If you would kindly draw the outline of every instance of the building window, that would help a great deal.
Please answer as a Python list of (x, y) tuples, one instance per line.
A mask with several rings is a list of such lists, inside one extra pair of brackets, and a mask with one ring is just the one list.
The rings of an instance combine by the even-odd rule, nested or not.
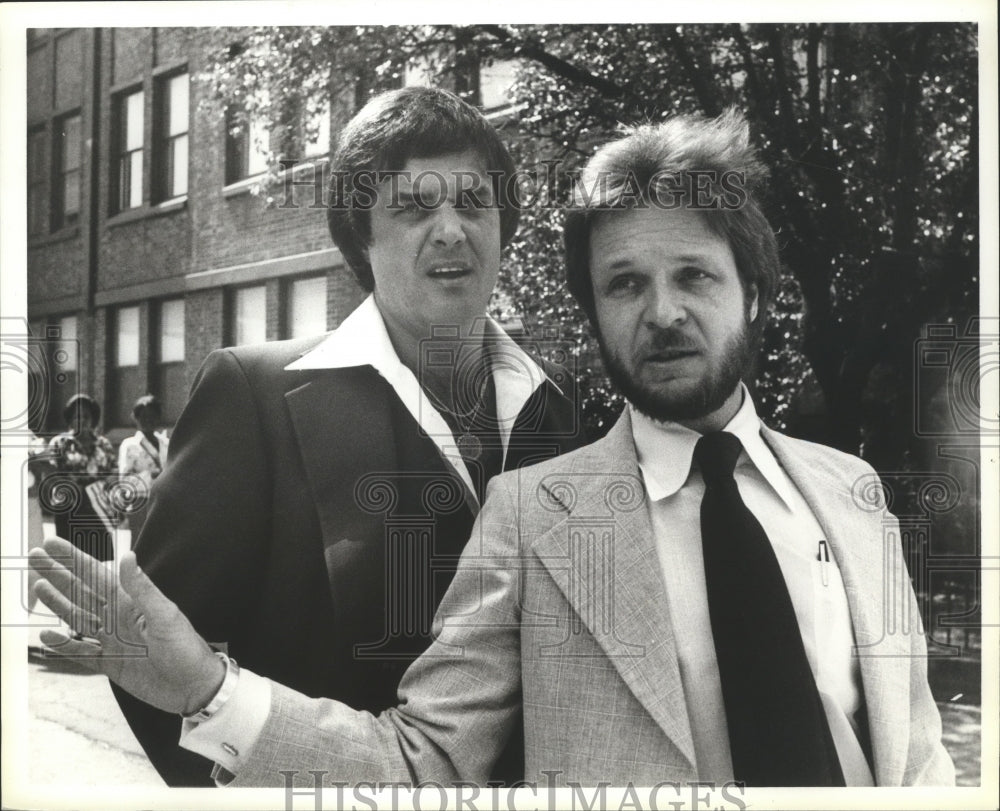
[(138, 207), (142, 204), (144, 120), (144, 95), (142, 90), (118, 96), (114, 103), (115, 129), (115, 150), (116, 158), (113, 162), (113, 212), (115, 213)]
[(303, 127), (303, 158), (310, 159), (326, 155), (330, 152), (330, 110), (329, 105), (323, 105), (311, 120), (309, 129), (315, 129), (315, 134), (311, 139), (304, 125)]
[(54, 128), (55, 141), (54, 168), (54, 196), (52, 212), (52, 231), (76, 223), (79, 218), (81, 202), (81, 118), (79, 114), (72, 114), (56, 120)]
[(48, 230), (48, 207), (46, 197), (46, 175), (48, 164), (45, 153), (46, 149), (46, 135), (43, 129), (28, 133), (27, 146), (27, 221), (28, 233), (33, 235), (43, 233)]
[(183, 298), (161, 302), (160, 309), (159, 326), (157, 338), (157, 358), (160, 363), (184, 362), (185, 358), (185, 304)]
[(494, 111), (510, 106), (512, 102), (513, 92), (517, 77), (518, 63), (514, 60), (495, 60), (488, 64), (483, 64), (479, 68), (480, 105), (486, 111)]
[(229, 185), (263, 173), (267, 170), (270, 151), (278, 152), (284, 167), (302, 160), (311, 160), (327, 155), (330, 151), (331, 130), (329, 104), (324, 105), (311, 113), (300, 114), (294, 105), (289, 104), (283, 115), (283, 120), (291, 122), (278, 128), (285, 134), (280, 138), (273, 137), (262, 120), (241, 121), (235, 110), (226, 110), (226, 155), (225, 184)]
[(325, 275), (295, 280), (288, 284), (285, 314), (286, 337), (295, 338), (321, 334), (327, 331), (327, 284)]
[(133, 306), (122, 308), (118, 311), (116, 337), (116, 368), (138, 366), (140, 350), (139, 321), (139, 308)]
[(185, 372), (185, 304), (183, 299), (174, 299), (161, 302), (158, 308), (154, 350), (156, 362), (154, 372), (153, 390), (161, 400), (164, 420), (169, 423), (176, 422), (185, 402), (187, 392)]
[(141, 342), (140, 335), (140, 312), (138, 306), (127, 306), (117, 310), (113, 332), (114, 346), (111, 355), (113, 362), (110, 384), (110, 401), (112, 406), (105, 427), (127, 426), (131, 424), (131, 410), (135, 400), (146, 392), (145, 385), (139, 376), (139, 369)]
[(230, 316), (230, 326), (231, 346), (237, 346), (245, 344), (262, 343), (266, 340), (266, 286), (260, 285), (251, 287), (239, 288), (233, 292)]
[(226, 141), (225, 184), (229, 185), (262, 173), (266, 171), (269, 148), (269, 133), (263, 123), (258, 120), (241, 121), (235, 111), (226, 110)]
[(158, 80), (156, 100), (158, 104), (156, 126), (156, 141), (154, 153), (155, 169), (155, 200), (161, 201), (185, 195), (188, 187), (188, 138), (189, 116), (189, 74), (185, 72)]

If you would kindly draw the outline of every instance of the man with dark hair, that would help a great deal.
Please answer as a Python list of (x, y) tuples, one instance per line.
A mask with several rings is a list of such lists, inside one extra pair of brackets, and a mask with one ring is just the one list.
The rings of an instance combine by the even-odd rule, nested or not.
[[(569, 283), (590, 317), (612, 377), (630, 404), (607, 437), (581, 450), (495, 478), (452, 585), (439, 610), (437, 639), (401, 680), (398, 705), (376, 717), (334, 701), (310, 699), (214, 656), (130, 559), (123, 563), (116, 619), (127, 635), (150, 642), (150, 658), (114, 676), (139, 696), (187, 717), (183, 744), (217, 761), (241, 785), (283, 785), (288, 773), (309, 787), (318, 769), (328, 782), (484, 782), (517, 715), (523, 709), (526, 780), (547, 783), (643, 785), (700, 781), (766, 786), (949, 785), (955, 769), (942, 745), (940, 718), (927, 684), (926, 650), (916, 602), (898, 547), (898, 523), (867, 496), (878, 477), (863, 461), (837, 451), (782, 435), (761, 425), (744, 379), (779, 271), (774, 237), (758, 206), (763, 176), (742, 118), (730, 112), (716, 120), (682, 117), (642, 128), (597, 152), (584, 172), (566, 227)], [(65, 643), (68, 654), (112, 655), (121, 648), (98, 604), (79, 595), (78, 582), (61, 571), (38, 589), (40, 598), (80, 629), (97, 634), (101, 644)], [(85, 576), (95, 568), (76, 552), (74, 568)], [(48, 554), (70, 551), (59, 541), (46, 543)], [(102, 569), (98, 593), (116, 585)], [(52, 561), (35, 551), (40, 571)]]
[[(356, 204), (363, 191), (369, 193), (377, 172), (389, 176), (404, 171), (410, 157), (455, 154), (474, 148), (487, 173), (491, 193), (496, 192), (500, 223), (499, 238), (503, 248), (516, 233), (520, 212), (516, 200), (511, 197), (508, 179), (514, 176), (516, 170), (510, 155), (495, 129), (476, 111), (467, 105), (459, 103), (449, 94), (427, 88), (411, 87), (376, 97), (346, 125), (340, 136), (338, 149), (332, 161), (331, 204), (328, 210), (328, 223), (332, 237), (363, 288), (371, 292), (375, 286), (375, 278), (368, 252), (372, 234), (370, 193), (365, 195), (369, 205)], [(444, 178), (427, 173), (428, 185), (441, 182)]]
[[(206, 359), (170, 443), (170, 463), (153, 489), (148, 518), (134, 550), (143, 567), (208, 640), (225, 645), (236, 659), (309, 695), (334, 697), (376, 713), (394, 704), (398, 682), (409, 663), (430, 644), (430, 621), (452, 575), (491, 476), (579, 446), (571, 378), (565, 371), (528, 356), (485, 313), (497, 279), (501, 251), (516, 231), (520, 211), (500, 194), (515, 167), (498, 134), (479, 112), (449, 92), (428, 88), (408, 88), (375, 97), (344, 128), (332, 161), (330, 232), (369, 297), (329, 336), (215, 351)], [(115, 690), (130, 725), (159, 773), (171, 785), (211, 785), (211, 763), (177, 747), (180, 723)], [(516, 741), (502, 776), (520, 778), (521, 762)], [(476, 205), (463, 205), (462, 194), (476, 194)]]

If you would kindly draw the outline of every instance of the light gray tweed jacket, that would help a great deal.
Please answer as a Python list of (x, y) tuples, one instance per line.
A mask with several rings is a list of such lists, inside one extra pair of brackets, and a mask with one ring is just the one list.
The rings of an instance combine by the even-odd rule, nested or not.
[[(558, 772), (557, 782), (649, 785), (698, 779), (686, 701), (679, 671), (672, 625), (626, 411), (606, 438), (578, 451), (495, 478), (452, 586), (437, 613), (438, 639), (409, 670), (400, 686), (398, 707), (375, 717), (330, 700), (309, 698), (276, 684), (264, 731), (232, 785), (285, 785), (281, 770), (298, 771), (297, 783), (313, 786), (312, 769), (327, 772), (325, 782), (485, 782), (522, 705), (525, 731), (525, 780), (543, 782), (542, 770)], [(926, 649), (914, 595), (900, 554), (897, 522), (871, 494), (878, 483), (872, 468), (853, 456), (764, 429), (764, 438), (816, 514), (842, 572), (856, 637), (877, 785), (954, 784), (954, 768), (941, 742), (941, 721), (927, 684)]]

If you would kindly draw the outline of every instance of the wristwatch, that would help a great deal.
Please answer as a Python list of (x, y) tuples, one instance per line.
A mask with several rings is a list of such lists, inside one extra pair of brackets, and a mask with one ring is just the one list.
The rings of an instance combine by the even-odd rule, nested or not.
[(218, 690), (206, 706), (194, 713), (187, 715), (182, 713), (182, 718), (198, 723), (207, 721), (219, 711), (232, 696), (235, 691), (238, 682), (240, 669), (237, 662), (221, 651), (214, 651), (215, 655), (219, 657), (226, 665), (226, 671), (224, 679)]

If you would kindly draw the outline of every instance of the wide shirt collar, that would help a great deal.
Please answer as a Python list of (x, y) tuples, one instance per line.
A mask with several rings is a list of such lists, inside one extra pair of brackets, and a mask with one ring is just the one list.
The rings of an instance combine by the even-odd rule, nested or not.
[[(660, 422), (645, 415), (629, 404), (633, 435), (639, 463), (651, 501), (657, 501), (677, 493), (688, 479), (691, 469), (694, 449), (700, 433), (673, 422)], [(736, 465), (752, 464), (788, 508), (792, 510), (793, 498), (789, 482), (775, 457), (761, 436), (762, 423), (756, 413), (751, 396), (745, 385), (741, 383), (742, 401), (740, 408), (723, 430), (738, 436), (744, 448)]]
[[(290, 371), (347, 368), (370, 365), (387, 381), (425, 434), (432, 439), (475, 497), (472, 479), (458, 449), (456, 439), (444, 419), (428, 398), (413, 372), (402, 363), (392, 345), (384, 320), (373, 295), (369, 295), (339, 326), (314, 348), (284, 368)], [(498, 424), (505, 456), (514, 424), (528, 400), (548, 378), (543, 369), (509, 337), (495, 320), (484, 315), (481, 321), (482, 333), (491, 340)]]

